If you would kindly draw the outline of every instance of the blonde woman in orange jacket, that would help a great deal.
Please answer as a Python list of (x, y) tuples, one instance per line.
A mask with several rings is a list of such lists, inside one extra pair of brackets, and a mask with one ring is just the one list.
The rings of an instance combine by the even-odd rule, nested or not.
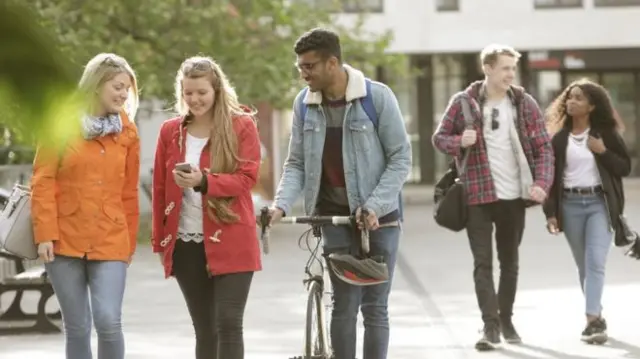
[(121, 314), (127, 267), (135, 251), (139, 217), (138, 192), (140, 149), (138, 133), (133, 121), (138, 101), (136, 77), (126, 60), (114, 54), (99, 54), (87, 64), (79, 85), (81, 92), (90, 96), (91, 100), (85, 115), (78, 119), (83, 137), (67, 143), (62, 152), (39, 147), (35, 157), (32, 181), (32, 210), (34, 234), (40, 256), (43, 260), (60, 305), (65, 329), (67, 359), (91, 359), (91, 324), (93, 320), (98, 336), (98, 359), (123, 359), (125, 350), (121, 321)]

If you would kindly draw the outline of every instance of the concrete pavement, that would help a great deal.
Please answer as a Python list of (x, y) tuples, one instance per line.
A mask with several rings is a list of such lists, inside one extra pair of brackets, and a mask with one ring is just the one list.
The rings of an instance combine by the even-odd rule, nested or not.
[[(472, 261), (465, 235), (445, 231), (434, 224), (429, 205), (407, 206), (405, 231), (390, 304), (392, 327), (390, 359), (462, 359), (489, 358), (621, 359), (640, 358), (640, 335), (636, 327), (640, 321), (640, 312), (636, 309), (640, 294), (640, 263), (623, 257), (620, 249), (612, 248), (604, 300), (605, 312), (610, 327), (611, 343), (600, 347), (583, 345), (578, 339), (583, 326), (583, 304), (569, 250), (563, 238), (547, 235), (539, 208), (529, 210), (526, 233), (521, 252), (521, 277), (514, 321), (526, 344), (490, 353), (477, 353), (473, 349), (481, 324), (473, 290), (472, 275)], [(303, 335), (305, 296), (302, 284), (303, 266), (309, 254), (297, 248), (297, 238), (305, 227), (277, 227), (272, 235), (272, 253), (264, 258), (264, 270), (255, 277), (245, 321), (246, 359), (284, 359), (301, 353)], [(174, 280), (164, 280), (157, 260), (146, 247), (141, 247), (130, 272), (124, 311), (124, 323), (127, 342), (127, 359), (159, 359), (192, 358), (193, 333), (181, 295)], [(63, 359), (63, 335), (0, 337), (0, 359)], [(640, 197), (628, 200), (628, 218), (640, 218)]]

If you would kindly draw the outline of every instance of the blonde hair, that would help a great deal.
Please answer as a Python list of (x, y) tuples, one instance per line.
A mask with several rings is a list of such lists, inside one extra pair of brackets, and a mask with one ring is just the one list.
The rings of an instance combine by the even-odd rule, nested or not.
[[(238, 156), (238, 139), (233, 127), (233, 121), (235, 117), (245, 115), (251, 116), (255, 115), (255, 111), (250, 111), (242, 106), (239, 102), (235, 91), (227, 77), (216, 62), (209, 57), (195, 56), (185, 60), (180, 67), (176, 76), (175, 87), (176, 109), (179, 114), (184, 117), (183, 126), (193, 120), (183, 95), (183, 79), (188, 78), (192, 79), (205, 78), (209, 80), (214, 91), (214, 100), (213, 104), (209, 145), (211, 162), (209, 173), (233, 173), (237, 168), (238, 162), (243, 161)], [(233, 198), (207, 198), (209, 216), (214, 220), (226, 223), (232, 223), (239, 220), (239, 216), (230, 209)], [(181, 128), (179, 143), (182, 152), (182, 132)]]
[(135, 73), (129, 64), (123, 57), (110, 53), (100, 53), (91, 59), (86, 65), (82, 76), (79, 82), (79, 88), (83, 95), (87, 96), (89, 110), (96, 104), (96, 94), (100, 88), (105, 82), (109, 81), (119, 74), (124, 73), (128, 74), (131, 79), (131, 87), (129, 91), (129, 95), (125, 104), (124, 109), (132, 121), (136, 114), (139, 104), (139, 98), (137, 81)]
[(513, 57), (518, 61), (521, 56), (521, 54), (512, 47), (506, 45), (496, 44), (492, 44), (487, 46), (481, 51), (480, 56), (480, 60), (482, 65), (488, 65), (493, 66), (497, 61), (500, 55), (505, 55)]

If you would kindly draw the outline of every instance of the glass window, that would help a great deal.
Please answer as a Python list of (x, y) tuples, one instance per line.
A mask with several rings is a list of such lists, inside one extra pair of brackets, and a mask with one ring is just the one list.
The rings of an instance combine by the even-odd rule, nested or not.
[[(416, 76), (410, 73), (406, 74), (399, 74), (395, 73), (389, 69), (385, 69), (385, 80), (387, 84), (393, 91), (398, 101), (405, 123), (406, 129), (410, 139), (412, 147), (412, 154), (413, 158), (412, 163), (412, 170), (409, 175), (407, 181), (410, 182), (420, 182), (420, 149), (419, 144), (420, 138), (418, 124), (414, 115), (417, 110), (416, 97)], [(404, 65), (409, 71), (410, 63), (408, 56)]]
[(564, 86), (567, 86), (573, 82), (581, 79), (586, 78), (594, 82), (599, 82), (599, 77), (597, 73), (593, 72), (585, 72), (579, 71), (581, 72), (568, 72), (566, 73), (565, 82)]
[(583, 7), (583, 0), (534, 0), (534, 6), (536, 9), (555, 8), (572, 8)]
[(324, 9), (327, 9), (332, 12), (353, 13), (369, 12), (370, 13), (382, 13), (384, 10), (384, 0), (341, 0), (337, 1), (317, 0), (293, 0), (291, 1), (303, 2), (313, 7), (320, 7)]
[(458, 11), (459, 9), (459, 1), (457, 0), (437, 0), (436, 5), (436, 10), (439, 11)]
[(635, 148), (635, 123), (636, 119), (635, 110), (635, 101), (638, 96), (635, 92), (634, 74), (630, 72), (628, 73), (604, 73), (602, 77), (603, 81), (603, 85), (608, 90), (613, 102), (614, 108), (623, 122), (625, 127), (623, 135), (628, 148)]
[(546, 109), (551, 103), (561, 92), (563, 90), (561, 80), (561, 76), (559, 71), (539, 71), (533, 75), (537, 77), (536, 82), (536, 87), (535, 96), (539, 103), (541, 109)]
[[(468, 84), (464, 83), (464, 68), (461, 55), (435, 55), (433, 58), (433, 88), (434, 116), (435, 126), (436, 128), (439, 124), (452, 96), (459, 91), (463, 90)], [(448, 169), (449, 157), (436, 150), (436, 178), (438, 178)]]
[(640, 0), (594, 0), (594, 3), (595, 7), (606, 7), (627, 6), (640, 6)]
[(372, 12), (380, 13), (384, 11), (384, 0), (342, 0), (342, 11), (346, 13)]

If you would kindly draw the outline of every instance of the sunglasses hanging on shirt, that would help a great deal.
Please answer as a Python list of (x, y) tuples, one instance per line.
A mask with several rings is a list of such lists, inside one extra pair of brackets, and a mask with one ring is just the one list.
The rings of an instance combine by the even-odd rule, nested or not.
[(500, 113), (498, 108), (493, 108), (491, 112), (491, 127), (492, 131), (495, 131), (499, 129), (499, 126), (500, 124), (498, 120)]

